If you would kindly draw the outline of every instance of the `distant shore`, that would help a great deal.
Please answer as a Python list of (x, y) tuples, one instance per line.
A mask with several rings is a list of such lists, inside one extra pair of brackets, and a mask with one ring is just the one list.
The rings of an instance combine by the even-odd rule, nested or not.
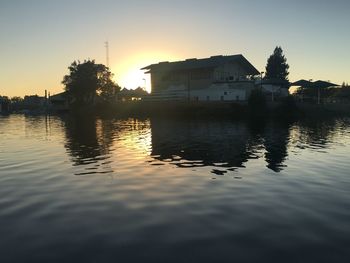
[(0, 114), (9, 114), (14, 113), (34, 115), (49, 114), (70, 114), (89, 115), (91, 114), (114, 117), (162, 117), (201, 118), (219, 118), (242, 119), (253, 117), (264, 118), (288, 118), (313, 117), (350, 116), (350, 103), (338, 103), (320, 104), (293, 102), (267, 102), (263, 108), (253, 108), (246, 102), (203, 102), (171, 101), (154, 102), (144, 101), (126, 101), (108, 105), (99, 105), (92, 107), (83, 107), (62, 111), (56, 111), (50, 108), (46, 109), (25, 110), (4, 112)]

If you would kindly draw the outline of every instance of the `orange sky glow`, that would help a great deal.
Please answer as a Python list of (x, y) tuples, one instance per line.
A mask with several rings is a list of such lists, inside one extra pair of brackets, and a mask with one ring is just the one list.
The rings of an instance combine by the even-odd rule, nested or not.
[[(290, 67), (290, 80), (295, 81), (301, 79), (328, 80), (338, 84), (350, 81), (349, 53), (350, 38), (348, 32), (350, 25), (347, 12), (350, 6), (349, 1), (319, 1), (317, 5), (302, 1), (252, 0), (251, 5), (242, 0), (228, 0), (208, 1), (204, 0), (152, 1), (131, 0), (127, 1), (114, 1), (104, 0), (100, 2), (75, 0), (49, 1), (39, 0), (29, 1), (14, 0), (0, 3), (0, 40), (1, 60), (0, 95), (19, 96), (37, 94), (42, 96), (47, 89), (52, 95), (63, 91), (62, 79), (68, 72), (67, 68), (74, 60), (95, 59), (97, 63), (106, 64), (105, 40), (109, 42), (109, 64), (115, 80), (120, 86), (132, 89), (146, 86), (147, 91), (151, 90), (149, 75), (145, 75), (139, 68), (162, 61), (175, 61), (190, 58), (202, 58), (218, 55), (227, 55), (242, 54), (260, 71), (265, 71), (266, 61), (277, 45), (282, 46)], [(266, 16), (272, 11), (274, 16)]]

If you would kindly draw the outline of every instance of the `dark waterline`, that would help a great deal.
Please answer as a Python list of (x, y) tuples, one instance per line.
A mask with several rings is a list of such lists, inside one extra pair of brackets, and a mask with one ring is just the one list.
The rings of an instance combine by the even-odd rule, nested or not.
[(273, 122), (194, 120), (77, 118), (70, 116), (57, 117), (12, 115), (0, 117), (0, 262), (345, 262), (349, 259), (350, 231), (350, 162), (350, 119), (334, 119), (321, 121)]

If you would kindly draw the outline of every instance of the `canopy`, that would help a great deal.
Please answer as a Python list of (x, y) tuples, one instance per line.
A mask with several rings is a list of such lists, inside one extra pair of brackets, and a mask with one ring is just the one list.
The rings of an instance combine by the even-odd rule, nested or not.
[(334, 86), (338, 86), (339, 85), (330, 82), (319, 80), (314, 82), (310, 81), (308, 81), (303, 79), (290, 84), (292, 85), (291, 86), (311, 87), (312, 88), (326, 88)]

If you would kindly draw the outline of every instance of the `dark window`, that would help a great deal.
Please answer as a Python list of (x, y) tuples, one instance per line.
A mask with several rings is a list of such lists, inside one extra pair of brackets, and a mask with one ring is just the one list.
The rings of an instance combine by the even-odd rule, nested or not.
[(224, 95), (227, 95), (227, 92), (224, 92)]
[(210, 97), (208, 96), (206, 97), (207, 101), (210, 101)]
[(224, 99), (224, 96), (221, 96), (221, 101), (225, 100)]

